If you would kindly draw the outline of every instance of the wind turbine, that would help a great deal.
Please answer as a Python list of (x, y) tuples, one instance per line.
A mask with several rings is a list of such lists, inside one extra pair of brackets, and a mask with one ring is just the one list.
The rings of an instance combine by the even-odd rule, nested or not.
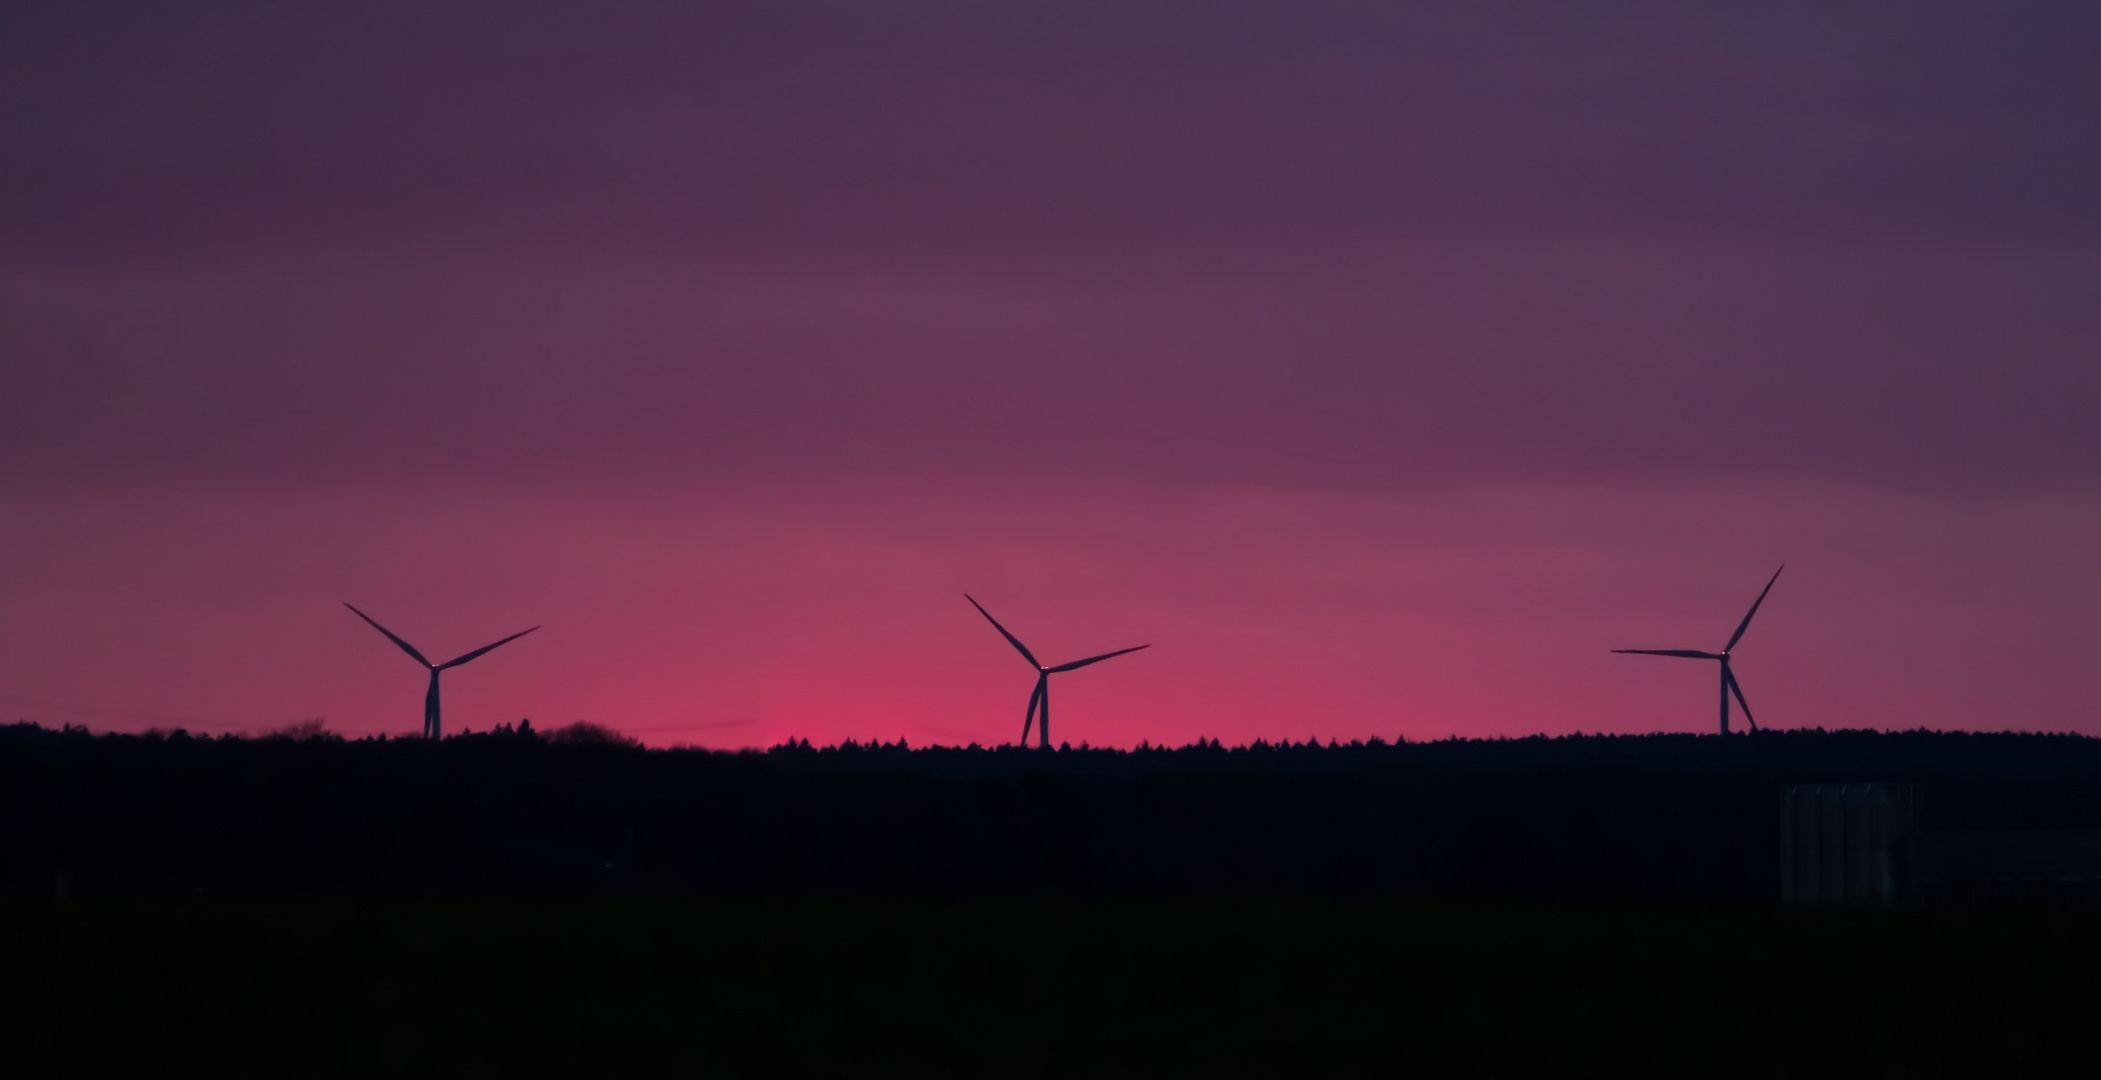
[(429, 670), (430, 680), (425, 702), (423, 737), (434, 740), (441, 738), (440, 695), (439, 687), (440, 673), (444, 670), (462, 665), (511, 641), (537, 630), (538, 625), (457, 657), (442, 664), (432, 664), (417, 649), (358, 609), (346, 602), (345, 606), (388, 638), (410, 656)]
[(1753, 618), (1784, 566), (1784, 563), (1775, 573), (1719, 654), (1693, 650), (1611, 650), (1615, 653), (1648, 655), (1715, 660), (1720, 663), (1720, 733), (1725, 735), (1729, 734), (1729, 699), (1733, 692), (1754, 732), (1758, 728), (1730, 667), (1731, 652), (1745, 633)]
[(1048, 679), (1049, 675), (1078, 669), (1104, 660), (1149, 647), (1145, 645), (1123, 649), (1051, 667), (1044, 667), (1023, 643), (999, 623), (967, 593), (966, 597), (1038, 673), (1038, 680), (1030, 698), (1024, 722), (1021, 743), (1025, 747), (1031, 723), (1041, 706), (1040, 747), (1050, 748), (1049, 731)]

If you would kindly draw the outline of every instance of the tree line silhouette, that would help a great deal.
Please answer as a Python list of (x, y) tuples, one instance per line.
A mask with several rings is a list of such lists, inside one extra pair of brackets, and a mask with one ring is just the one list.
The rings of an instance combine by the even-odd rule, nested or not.
[(0, 728), (0, 805), (6, 815), (0, 873), (8, 890), (153, 893), (624, 892), (762, 899), (826, 897), (1343, 899), (1420, 897), (1769, 903), (1776, 899), (1780, 784), (1871, 781), (1916, 783), (1922, 829), (2101, 828), (2101, 740), (2073, 735), (1788, 730), (1746, 736), (1642, 735), (1401, 742), (1198, 744), (1127, 750), (789, 742), (765, 751), (652, 750), (589, 724), (542, 733), (528, 723), (442, 739), (337, 738), (312, 725), (263, 738), (101, 734), (20, 724)]

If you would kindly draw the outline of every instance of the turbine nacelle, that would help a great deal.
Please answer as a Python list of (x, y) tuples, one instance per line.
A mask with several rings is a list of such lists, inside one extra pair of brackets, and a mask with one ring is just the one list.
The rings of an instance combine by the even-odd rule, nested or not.
[(445, 670), (463, 665), (499, 647), (541, 628), (535, 626), (454, 658), (441, 664), (433, 664), (412, 645), (380, 624), (360, 610), (346, 602), (345, 606), (385, 636), (430, 672), (430, 682), (425, 701), (424, 738), (441, 739), (440, 674)]
[(1040, 710), (1039, 745), (1044, 748), (1050, 747), (1048, 731), (1048, 691), (1050, 675), (1074, 670), (1118, 656), (1150, 647), (1146, 645), (1127, 648), (1054, 666), (1044, 666), (1023, 643), (995, 619), (967, 593), (966, 598), (1020, 654), (1039, 675), (1027, 707), (1021, 741), (1026, 746), (1030, 728)]
[(1744, 635), (1753, 618), (1784, 567), (1784, 563), (1774, 574), (1741, 621), (1722, 651), (1713, 653), (1697, 650), (1657, 650), (1627, 649), (1611, 650), (1616, 653), (1714, 660), (1719, 663), (1720, 685), (1720, 732), (1725, 735), (1729, 733), (1729, 702), (1732, 695), (1740, 706), (1753, 731), (1758, 729), (1747, 702), (1730, 666), (1731, 653)]

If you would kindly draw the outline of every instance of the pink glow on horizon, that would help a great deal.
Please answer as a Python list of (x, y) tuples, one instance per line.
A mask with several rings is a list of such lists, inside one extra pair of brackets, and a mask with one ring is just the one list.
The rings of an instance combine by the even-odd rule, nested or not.
[(102, 721), (10, 702), (51, 702), (252, 731), (320, 715), (347, 733), (416, 731), (423, 674), (340, 606), (346, 600), (445, 657), (537, 623), (546, 629), (445, 676), (447, 730), (593, 719), (658, 741), (757, 746), (791, 737), (997, 743), (1017, 736), (1032, 676), (964, 601), (969, 590), (1047, 657), (1153, 646), (1056, 680), (1055, 738), (1075, 744), (1713, 729), (1713, 671), (1610, 648), (1717, 648), (1776, 563), (1790, 566), (1733, 664), (1767, 724), (2092, 730), (2101, 501), (2101, 108), (2101, 6), (2047, 0), (1917, 5), (1232, 4), (951, 4), (948, 0), (294, 5), (42, 2), (0, 9), (0, 714)]
[[(446, 725), (454, 732), (530, 717), (542, 728), (591, 719), (660, 745), (765, 746), (790, 738), (997, 744), (1015, 739), (1033, 674), (961, 596), (967, 587), (1049, 664), (1145, 642), (1151, 649), (1055, 678), (1054, 739), (1075, 744), (1475, 736), (1714, 729), (1712, 665), (1608, 654), (1609, 648), (1718, 648), (1781, 556), (1791, 565), (1736, 654), (1751, 705), (1769, 726), (2071, 730), (2101, 734), (2078, 634), (2101, 592), (2082, 564), (2101, 532), (2094, 498), (2056, 497), (1978, 505), (1835, 489), (1746, 488), (1720, 493), (1663, 489), (1531, 490), (1382, 497), (1251, 492), (1165, 497), (1111, 490), (1022, 497), (855, 496), (694, 507), (590, 497), (359, 494), (261, 499), (224, 493), (96, 495), (7, 508), (8, 571), (0, 694), (202, 720), (201, 729), (257, 731), (318, 715), (345, 734), (415, 731), (423, 673), (339, 605), (349, 597), (428, 653), (451, 655), (538, 622), (548, 628), (446, 676)], [(155, 726), (15, 707), (11, 715), (127, 731)]]

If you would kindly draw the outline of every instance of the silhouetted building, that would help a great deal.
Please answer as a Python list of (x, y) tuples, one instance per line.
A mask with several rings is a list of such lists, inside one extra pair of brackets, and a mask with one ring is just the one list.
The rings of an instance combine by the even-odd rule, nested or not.
[(2101, 903), (2101, 830), (2036, 830), (2028, 831), (1968, 831), (1915, 834), (1912, 845), (1913, 885), (1919, 901), (1926, 904), (2088, 904)]
[(1840, 907), (1895, 907), (1899, 901), (1913, 830), (1913, 794), (1911, 784), (1844, 784), (1789, 785), (1783, 789), (1781, 805), (1781, 900), (1786, 905)]
[(1787, 785), (1781, 800), (1781, 900), (1789, 906), (1892, 907), (1899, 904), (2024, 905), (2101, 905), (2101, 830), (2010, 830), (1916, 831), (1913, 787), (1908, 784), (1862, 784)]

